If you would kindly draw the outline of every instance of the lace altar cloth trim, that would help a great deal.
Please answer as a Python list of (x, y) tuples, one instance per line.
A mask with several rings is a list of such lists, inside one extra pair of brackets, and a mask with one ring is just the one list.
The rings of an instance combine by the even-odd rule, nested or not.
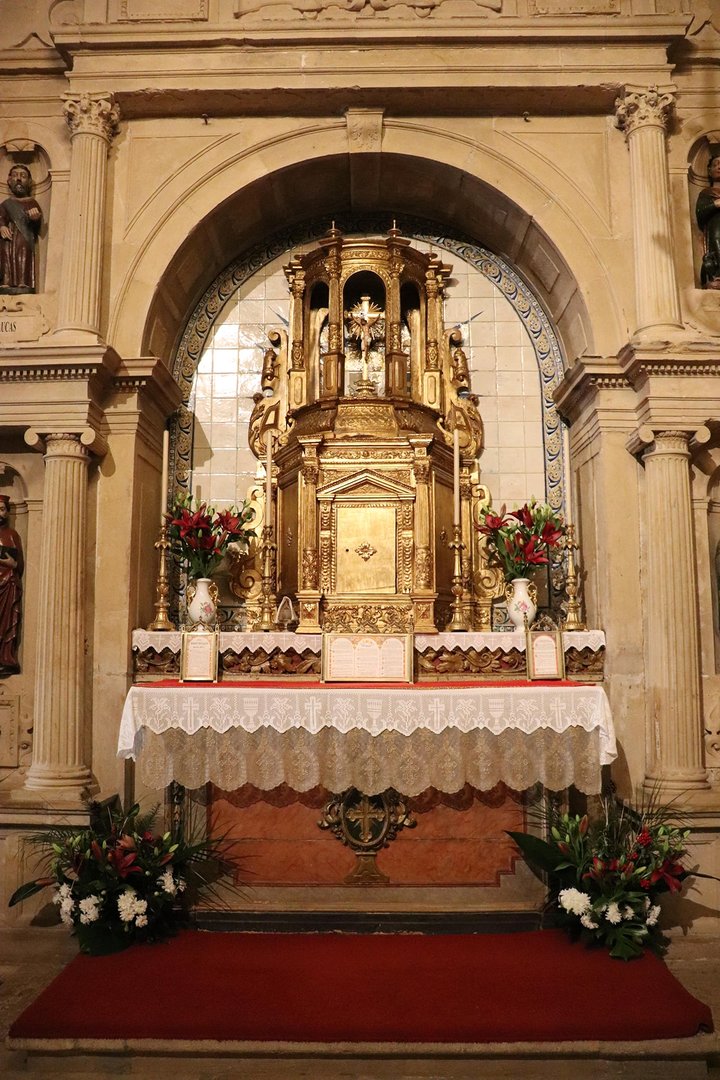
[(160, 734), (142, 732), (138, 771), (142, 783), (160, 790), (174, 779), (192, 790), (210, 781), (228, 792), (249, 783), (264, 791), (285, 784), (299, 793), (320, 785), (335, 793), (354, 787), (371, 796), (392, 788), (412, 797), (430, 788), (451, 794), (467, 784), (486, 792), (502, 781), (515, 790), (523, 791), (538, 782), (550, 790), (560, 791), (572, 784), (587, 794), (600, 793), (600, 731), (576, 728), (560, 733), (544, 728), (529, 736), (515, 729), (496, 735), (482, 729), (465, 733), (453, 728), (437, 734), (423, 729), (409, 738), (392, 731), (374, 737), (361, 729), (345, 734), (329, 728), (316, 735), (295, 729), (291, 738), (268, 727), (252, 733), (236, 728), (224, 734), (205, 728), (193, 736), (176, 729)]
[(448, 688), (420, 691), (412, 688), (315, 690), (311, 687), (131, 687), (123, 709), (117, 750), (120, 757), (138, 757), (143, 780), (162, 786), (173, 780), (195, 788), (210, 780), (229, 790), (249, 782), (265, 791), (284, 783), (301, 792), (319, 784), (337, 792), (353, 786), (371, 795), (392, 786), (408, 796), (432, 787), (445, 792), (457, 791), (467, 782), (485, 791), (501, 780), (519, 791), (539, 781), (555, 791), (572, 783), (590, 794), (600, 790), (600, 767), (616, 757), (615, 735), (605, 690), (596, 685), (523, 686)]
[[(525, 633), (521, 632), (494, 632), (480, 633), (470, 632), (415, 635), (415, 651), (422, 652), (429, 648), (436, 651), (442, 648), (450, 650), (471, 648), (509, 651), (513, 649), (524, 652), (526, 647)], [(254, 652), (262, 648), (267, 652), (277, 648), (283, 651), (294, 650), (302, 654), (305, 650), (320, 653), (322, 637), (316, 634), (298, 634), (290, 632), (221, 632), (219, 647), (221, 653), (230, 650), (238, 653), (245, 649)], [(132, 633), (132, 647), (142, 652), (150, 648), (159, 653), (165, 648), (180, 653), (180, 632), (155, 632), (135, 629)], [(606, 645), (605, 632), (596, 630), (563, 633), (564, 648), (589, 649), (597, 652)]]

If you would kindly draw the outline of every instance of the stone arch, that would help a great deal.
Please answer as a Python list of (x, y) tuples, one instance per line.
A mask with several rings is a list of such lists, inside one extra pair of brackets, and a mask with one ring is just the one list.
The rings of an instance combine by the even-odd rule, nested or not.
[[(281, 222), (287, 228), (360, 210), (418, 215), (459, 231), (501, 256), (528, 281), (556, 327), (569, 363), (581, 354), (616, 350), (623, 338), (621, 305), (592, 240), (592, 210), (577, 207), (577, 192), (552, 173), (549, 163), (542, 181), (494, 147), (484, 147), (438, 132), (425, 137), (423, 151), (434, 141), (436, 157), (418, 156), (411, 127), (399, 129), (396, 121), (385, 140), (395, 149), (377, 154), (348, 154), (344, 126), (322, 129), (326, 156), (317, 156), (318, 130), (277, 137), (251, 152), (230, 140), (187, 169), (184, 192), (173, 189), (173, 203), (160, 204), (160, 191), (133, 223), (136, 256), (129, 266), (113, 307), (109, 337), (122, 355), (153, 353), (169, 363), (184, 329), (183, 323), (206, 287), (240, 253), (276, 232)], [(567, 257), (551, 236), (562, 231)], [(362, 192), (360, 180), (366, 173), (374, 178)], [(195, 222), (189, 226), (187, 208), (191, 203)]]

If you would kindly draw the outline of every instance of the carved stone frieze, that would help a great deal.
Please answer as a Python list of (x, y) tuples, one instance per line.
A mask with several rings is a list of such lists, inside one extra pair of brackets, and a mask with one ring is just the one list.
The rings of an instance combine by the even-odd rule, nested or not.
[(381, 148), (383, 128), (383, 109), (347, 109), (346, 117), (349, 153), (362, 153), (379, 152)]

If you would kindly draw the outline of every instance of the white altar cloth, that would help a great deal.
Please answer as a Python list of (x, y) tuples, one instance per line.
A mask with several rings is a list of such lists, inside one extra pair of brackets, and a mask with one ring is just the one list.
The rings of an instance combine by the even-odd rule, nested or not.
[(133, 686), (123, 708), (118, 745), (118, 756), (137, 759), (143, 781), (164, 788), (172, 779), (195, 789), (210, 780), (228, 791), (249, 783), (267, 791), (284, 783), (300, 792), (319, 785), (337, 793), (353, 786), (371, 795), (391, 787), (409, 796), (431, 787), (450, 793), (468, 784), (485, 791), (502, 781), (519, 791), (539, 782), (556, 791), (573, 784), (589, 794), (600, 791), (600, 767), (616, 757), (615, 737), (608, 700), (602, 686), (578, 684), (431, 684), (388, 688), (250, 682), (215, 686), (179, 685)]
[[(240, 653), (244, 650), (252, 652), (263, 649), (268, 653), (277, 648), (283, 651), (293, 649), (302, 654), (306, 649), (319, 654), (323, 637), (319, 634), (301, 634), (279, 631), (261, 632), (220, 631), (219, 652), (230, 650)], [(465, 649), (470, 648), (509, 651), (513, 649), (524, 652), (526, 648), (526, 639), (524, 631), (492, 632), (469, 632), (426, 634), (415, 634), (414, 649), (420, 653), (429, 648)], [(172, 652), (180, 653), (181, 635), (179, 631), (149, 631), (138, 629), (132, 631), (132, 648), (141, 651), (151, 648), (159, 653), (168, 647)], [(563, 645), (566, 650), (571, 647), (581, 650), (587, 648), (597, 651), (605, 646), (605, 633), (599, 630), (563, 632)]]

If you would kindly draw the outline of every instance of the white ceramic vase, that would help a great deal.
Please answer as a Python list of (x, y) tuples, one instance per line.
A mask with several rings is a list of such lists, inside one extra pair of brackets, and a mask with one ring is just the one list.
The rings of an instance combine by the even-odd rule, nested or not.
[(527, 625), (531, 627), (537, 612), (537, 592), (535, 584), (526, 578), (515, 578), (507, 583), (505, 593), (508, 616), (516, 630), (523, 630), (525, 626), (525, 620), (527, 617)]
[(217, 620), (217, 606), (218, 590), (214, 582), (208, 578), (198, 578), (188, 583), (187, 590), (187, 611), (188, 621), (192, 624), (202, 624), (208, 626), (214, 626)]

